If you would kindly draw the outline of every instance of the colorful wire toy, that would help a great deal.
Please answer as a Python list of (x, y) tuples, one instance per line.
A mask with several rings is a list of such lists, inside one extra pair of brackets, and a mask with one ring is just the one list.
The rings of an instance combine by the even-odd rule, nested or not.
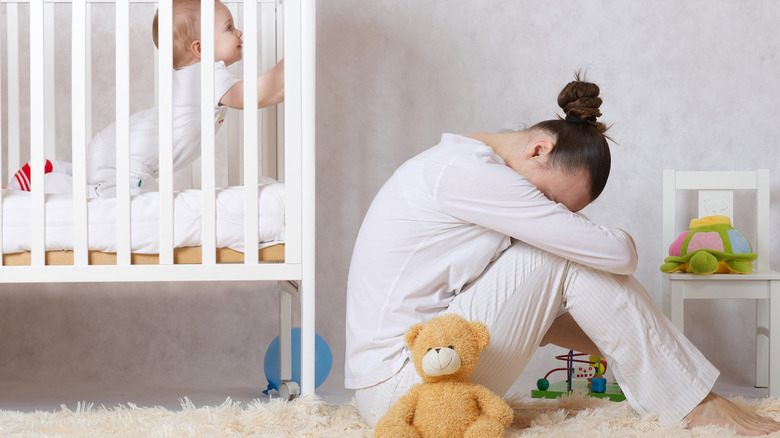
[[(584, 363), (594, 367), (594, 377), (587, 379), (592, 382), (593, 379), (599, 379), (596, 385), (592, 385), (591, 391), (596, 392), (604, 392), (604, 390), (599, 390), (603, 386), (602, 381), (604, 381), (603, 376), (607, 366), (607, 362), (602, 357), (590, 356), (588, 360), (584, 360), (574, 359), (574, 357), (585, 356), (589, 355), (586, 353), (575, 353), (571, 349), (568, 354), (555, 356), (556, 360), (566, 361), (567, 366), (564, 368), (556, 368), (551, 370), (541, 379), (537, 380), (537, 388), (542, 391), (549, 389), (549, 382), (548, 378), (551, 373), (558, 371), (567, 371), (567, 391), (572, 392), (572, 380), (574, 372), (574, 363)], [(595, 388), (592, 386), (598, 386)]]

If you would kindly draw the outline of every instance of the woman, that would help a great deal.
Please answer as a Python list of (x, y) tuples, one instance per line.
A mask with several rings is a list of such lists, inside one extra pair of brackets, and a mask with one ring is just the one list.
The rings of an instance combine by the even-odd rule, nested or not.
[[(539, 344), (552, 343), (580, 351), (606, 356), (629, 402), (640, 414), (658, 412), (660, 421), (671, 423), (687, 417), (690, 426), (714, 423), (732, 426), (745, 435), (779, 430), (779, 424), (740, 409), (710, 391), (719, 373), (661, 313), (632, 274), (638, 261), (633, 240), (625, 231), (595, 225), (577, 212), (597, 198), (606, 184), (611, 164), (605, 125), (597, 121), (601, 102), (597, 85), (576, 79), (563, 89), (557, 100), (567, 118), (542, 122), (522, 132), (444, 135), (438, 145), (403, 163), (380, 191), (368, 211), (358, 235), (350, 267), (347, 304), (346, 388), (356, 389), (356, 402), (364, 419), (372, 426), (400, 396), (420, 380), (404, 349), (403, 335), (409, 326), (451, 312), (487, 324), (492, 340), (471, 379), (502, 395), (513, 385)], [(685, 393), (670, 397), (668, 388), (687, 388)]]

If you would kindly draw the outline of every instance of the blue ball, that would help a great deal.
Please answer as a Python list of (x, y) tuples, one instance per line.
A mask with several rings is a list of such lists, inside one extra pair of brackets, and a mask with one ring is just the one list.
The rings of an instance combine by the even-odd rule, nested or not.
[[(266, 378), (268, 381), (268, 387), (265, 392), (272, 389), (278, 390), (281, 383), (280, 358), (279, 335), (270, 343), (264, 358), (264, 369)], [(328, 345), (325, 341), (319, 334), (315, 334), (315, 387), (318, 387), (325, 381), (329, 374), (332, 366), (332, 353)], [(292, 352), (291, 356), (292, 364), (292, 380), (301, 386), (301, 352), (300, 348), (301, 328), (293, 328), (291, 331), (291, 344)]]

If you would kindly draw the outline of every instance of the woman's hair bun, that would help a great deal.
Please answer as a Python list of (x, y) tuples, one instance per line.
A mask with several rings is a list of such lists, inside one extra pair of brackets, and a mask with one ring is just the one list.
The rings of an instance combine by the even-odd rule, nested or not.
[(566, 115), (578, 119), (599, 130), (603, 134), (607, 129), (606, 125), (596, 120), (603, 114), (599, 110), (602, 100), (599, 96), (600, 90), (596, 84), (581, 79), (582, 75), (579, 71), (575, 76), (575, 80), (567, 84), (560, 93), (558, 97), (558, 104), (563, 110)]
[(555, 120), (546, 120), (538, 123), (530, 128), (551, 135), (555, 143), (550, 154), (550, 166), (571, 174), (585, 169), (590, 181), (590, 201), (596, 200), (605, 187), (611, 167), (611, 156), (608, 143), (609, 137), (605, 135), (607, 127), (596, 119), (602, 115), (599, 109), (601, 102), (599, 86), (582, 80), (583, 75), (579, 71), (575, 76), (575, 81), (568, 83), (559, 94), (558, 103), (565, 113), (565, 118), (559, 117)]

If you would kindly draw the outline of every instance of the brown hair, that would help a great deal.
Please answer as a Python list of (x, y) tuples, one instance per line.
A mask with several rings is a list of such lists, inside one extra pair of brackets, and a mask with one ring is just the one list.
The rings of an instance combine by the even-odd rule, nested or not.
[[(187, 65), (191, 64), (194, 58), (190, 51), (190, 45), (192, 42), (200, 39), (200, 0), (173, 0), (173, 65), (175, 69), (179, 69)], [(158, 10), (154, 16), (152, 32), (154, 44), (159, 48), (158, 41)]]
[(583, 169), (587, 171), (589, 176), (591, 201), (595, 200), (604, 189), (610, 172), (611, 157), (607, 140), (612, 140), (604, 134), (609, 128), (596, 119), (602, 115), (599, 110), (602, 100), (599, 96), (600, 90), (596, 84), (581, 80), (582, 73), (578, 72), (575, 76), (575, 80), (567, 84), (558, 96), (558, 104), (566, 115), (568, 119), (548, 120), (535, 125), (530, 129), (539, 129), (557, 138), (550, 156), (551, 165), (565, 172), (573, 172)]

